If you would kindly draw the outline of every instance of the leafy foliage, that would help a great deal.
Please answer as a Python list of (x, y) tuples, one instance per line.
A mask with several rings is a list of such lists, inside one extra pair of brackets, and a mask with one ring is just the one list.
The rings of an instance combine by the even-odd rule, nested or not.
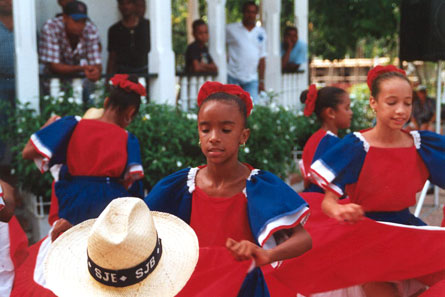
[(344, 58), (347, 54), (354, 56), (359, 42), (364, 41), (367, 56), (389, 54), (396, 49), (397, 43), (398, 25), (400, 18), (400, 0), (376, 0), (372, 1), (356, 0), (322, 1), (324, 0), (311, 0), (309, 3), (309, 47), (312, 54), (329, 59), (335, 59)]

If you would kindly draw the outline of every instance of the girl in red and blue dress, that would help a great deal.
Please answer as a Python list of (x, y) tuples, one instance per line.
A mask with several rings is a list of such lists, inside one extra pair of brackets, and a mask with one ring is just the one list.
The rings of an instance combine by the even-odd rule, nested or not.
[[(235, 85), (225, 85), (215, 82), (206, 82), (200, 89), (198, 97), (198, 129), (201, 149), (207, 160), (207, 164), (199, 167), (183, 169), (161, 180), (152, 190), (145, 199), (150, 209), (171, 213), (178, 216), (191, 225), (199, 238), (200, 248), (211, 247), (226, 247), (237, 260), (255, 259), (256, 266), (261, 266), (277, 261), (302, 255), (311, 248), (311, 238), (302, 226), (305, 221), (309, 211), (307, 204), (302, 198), (280, 179), (271, 173), (257, 169), (238, 161), (238, 150), (249, 138), (250, 130), (246, 128), (247, 119), (253, 106), (250, 95)], [(270, 296), (261, 270), (257, 267), (247, 275), (241, 287), (234, 296)], [(217, 291), (214, 296), (219, 296)]]
[[(11, 292), (18, 267), (22, 264), (28, 255), (27, 250), (28, 240), (26, 235), (14, 215), (15, 204), (12, 187), (0, 180), (0, 296), (10, 297)], [(5, 189), (5, 192), (2, 187), (2, 185)]]
[[(347, 242), (346, 237), (352, 233), (340, 233), (347, 228), (353, 229), (368, 225), (373, 226), (366, 218), (391, 224), (384, 227), (375, 225), (380, 231), (378, 236), (374, 238), (374, 252), (379, 251), (383, 243), (385, 248), (381, 253), (367, 255), (362, 257), (385, 263), (381, 267), (368, 268), (368, 275), (361, 278), (366, 296), (401, 296), (395, 284), (387, 281), (413, 278), (417, 278), (428, 285), (432, 285), (444, 279), (445, 229), (436, 227), (409, 227), (405, 225), (426, 226), (424, 222), (410, 213), (409, 208), (416, 204), (416, 193), (420, 191), (427, 179), (440, 187), (445, 188), (445, 137), (428, 131), (415, 131), (407, 132), (402, 129), (410, 117), (412, 108), (412, 87), (404, 71), (393, 66), (377, 66), (368, 73), (368, 85), (371, 91), (370, 104), (376, 115), (376, 123), (375, 127), (348, 135), (312, 164), (310, 172), (318, 185), (326, 191), (321, 207), (322, 211), (329, 217), (341, 223), (336, 225), (335, 233), (343, 234), (337, 238), (339, 245)], [(350, 243), (358, 245), (373, 230), (369, 229), (358, 237), (349, 239)], [(340, 203), (339, 198), (346, 193), (350, 198), (349, 203)], [(385, 244), (380, 240), (392, 231), (391, 239)], [(360, 259), (355, 259), (356, 265), (360, 265)]]
[(337, 135), (339, 129), (346, 129), (350, 127), (353, 112), (350, 107), (351, 102), (348, 93), (343, 89), (335, 87), (323, 87), (318, 91), (313, 83), (307, 90), (303, 91), (300, 97), (300, 101), (305, 104), (304, 115), (307, 117), (315, 113), (321, 124), (320, 129), (311, 136), (306, 143), (303, 150), (302, 159), (299, 164), (304, 178), (304, 192), (315, 192), (324, 193), (323, 189), (318, 186), (311, 178), (310, 169), (311, 164), (321, 156), (326, 151), (333, 146), (340, 140)]
[(145, 88), (137, 82), (137, 77), (124, 74), (117, 74), (110, 81), (112, 85), (110, 95), (104, 100), (104, 113), (97, 119), (83, 119), (73, 116), (51, 118), (43, 128), (32, 135), (23, 152), (23, 158), (28, 159), (34, 159), (42, 173), (57, 164), (61, 171), (52, 172), (56, 180), (53, 186), (52, 201), (57, 203), (56, 211), (57, 215), (52, 215), (53, 227), (51, 234), (34, 245), (30, 247), (30, 256), (22, 267), (21, 278), (16, 281), (12, 296), (54, 296), (49, 290), (44, 289), (45, 283), (43, 276), (43, 262), (50, 245), (59, 233), (67, 229), (71, 226), (92, 218), (96, 218), (114, 198), (133, 196), (143, 198), (141, 179), (143, 174), (139, 143), (136, 137), (125, 130), (138, 112), (141, 101), (141, 96), (145, 96)]

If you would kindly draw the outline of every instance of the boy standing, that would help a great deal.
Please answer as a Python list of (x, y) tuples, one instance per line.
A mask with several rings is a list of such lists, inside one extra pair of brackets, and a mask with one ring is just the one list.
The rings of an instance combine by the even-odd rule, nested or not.
[(186, 74), (197, 73), (215, 73), (218, 71), (208, 50), (207, 44), (209, 37), (207, 24), (203, 20), (199, 19), (194, 21), (192, 25), (193, 31), (193, 35), (195, 39), (194, 43), (189, 44), (186, 51), (185, 58), (186, 63), (185, 70)]

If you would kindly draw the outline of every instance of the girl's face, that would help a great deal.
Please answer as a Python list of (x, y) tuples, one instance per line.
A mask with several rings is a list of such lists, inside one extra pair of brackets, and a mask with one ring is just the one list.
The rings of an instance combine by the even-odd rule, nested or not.
[(236, 103), (224, 101), (212, 100), (205, 103), (201, 107), (198, 116), (198, 125), (199, 137), (201, 144), (201, 150), (207, 159), (207, 163), (225, 163), (229, 161), (238, 161), (238, 150), (240, 145), (245, 143), (249, 137), (250, 131), (244, 127), (244, 119)]
[(385, 126), (391, 129), (395, 129), (400, 130), (410, 118), (412, 109), (412, 90), (410, 84), (402, 78), (394, 77), (380, 82), (380, 91), (376, 97), (378, 98), (370, 97), (370, 105), (376, 112), (377, 123)]
[(353, 113), (350, 107), (351, 103), (349, 95), (346, 92), (341, 95), (340, 94), (341, 102), (341, 103), (337, 105), (335, 111), (334, 109), (335, 115), (335, 126), (339, 129), (345, 129), (350, 127)]

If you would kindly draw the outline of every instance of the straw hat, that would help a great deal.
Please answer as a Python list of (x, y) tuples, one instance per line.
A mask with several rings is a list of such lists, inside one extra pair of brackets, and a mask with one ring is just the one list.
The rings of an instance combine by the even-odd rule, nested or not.
[(92, 107), (87, 110), (83, 116), (83, 119), (96, 119), (100, 118), (103, 114), (104, 110), (103, 108), (96, 108)]
[(191, 275), (197, 262), (199, 250), (197, 237), (191, 227), (175, 216), (165, 213), (150, 211), (144, 202), (138, 198), (120, 198), (112, 201), (97, 219), (88, 220), (73, 227), (60, 236), (52, 245), (45, 262), (44, 268), (47, 285), (59, 297), (71, 296), (174, 296), (182, 289)]

